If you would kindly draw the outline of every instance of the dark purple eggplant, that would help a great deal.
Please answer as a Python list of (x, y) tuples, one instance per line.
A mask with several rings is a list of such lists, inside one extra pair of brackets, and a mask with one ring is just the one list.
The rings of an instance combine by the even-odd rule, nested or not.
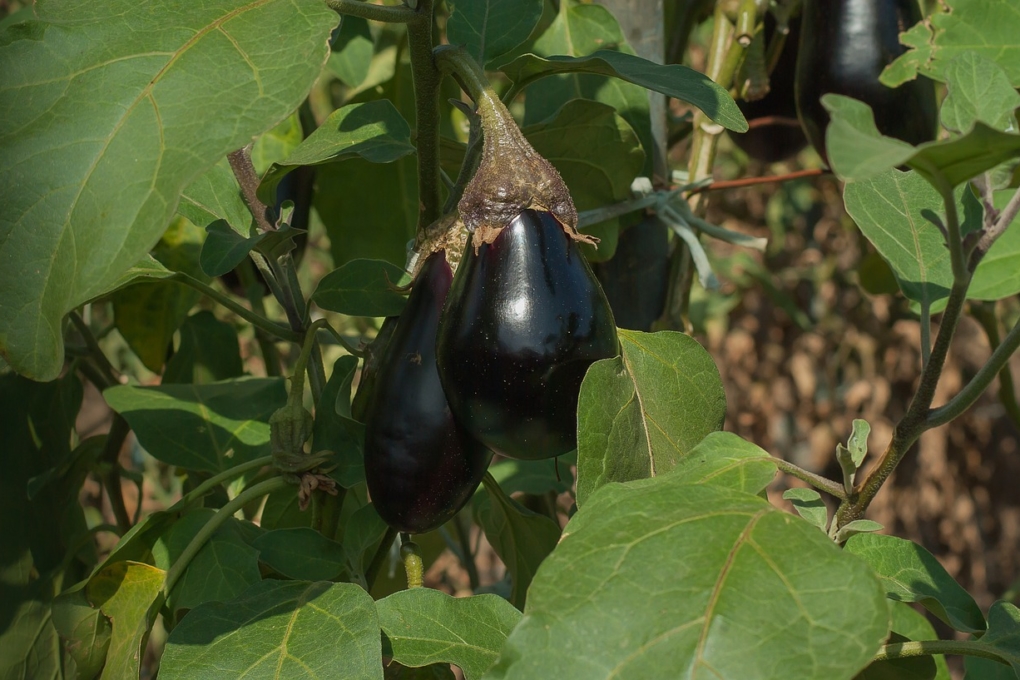
[(379, 514), (391, 527), (405, 533), (422, 533), (436, 529), (453, 517), (471, 496), (485, 472), (492, 454), (455, 421), (442, 388), (436, 366), (436, 337), (440, 317), (453, 277), (444, 252), (440, 251), (427, 259), (414, 283), (405, 308), (384, 351), (366, 412), (364, 458), (369, 494)]
[[(744, 133), (728, 133), (735, 144), (751, 157), (764, 163), (775, 163), (794, 156), (807, 145), (807, 140), (800, 126), (797, 116), (794, 81), (797, 60), (800, 19), (790, 21), (788, 34), (778, 61), (769, 78), (770, 91), (762, 98), (755, 101), (738, 100), (737, 104), (751, 127)], [(767, 43), (771, 43), (775, 30), (775, 19), (767, 12), (764, 29)]]
[(561, 455), (576, 448), (577, 408), (581, 380), (593, 361), (618, 355), (618, 342), (612, 310), (594, 274), (572, 238), (551, 213), (527, 209), (507, 225), (489, 245), (468, 246), (453, 283), (442, 318), (437, 344), (440, 378), (454, 414), (469, 432), (495, 452), (516, 459), (542, 459)]
[(877, 128), (883, 134), (916, 144), (934, 140), (937, 129), (937, 112), (933, 81), (921, 76), (896, 88), (888, 88), (878, 80), (884, 68), (908, 49), (899, 43), (898, 34), (920, 21), (921, 13), (917, 0), (803, 0), (801, 35), (795, 81), (798, 113), (802, 126), (812, 144), (826, 162), (825, 135), (830, 116), (819, 101), (824, 94), (837, 93), (863, 101), (872, 107)]

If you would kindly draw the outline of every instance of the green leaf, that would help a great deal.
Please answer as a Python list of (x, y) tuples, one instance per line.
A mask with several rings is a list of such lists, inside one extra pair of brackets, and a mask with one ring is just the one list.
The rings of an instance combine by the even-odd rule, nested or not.
[(77, 672), (82, 680), (91, 680), (99, 675), (105, 662), (112, 634), (112, 626), (110, 620), (98, 608), (91, 605), (85, 594), (86, 580), (65, 591), (55, 598), (52, 605), (52, 618), (55, 629), (65, 641), (65, 647), (68, 653), (74, 660)]
[(1020, 95), (1011, 85), (1004, 71), (996, 63), (976, 52), (965, 52), (949, 62), (945, 74), (948, 87), (948, 94), (941, 107), (941, 122), (946, 128), (958, 132), (969, 131), (977, 120), (997, 130), (1006, 131), (1016, 124), (1014, 112), (1020, 105)]
[(1011, 672), (1003, 672), (1006, 667), (1002, 664), (989, 660), (970, 657), (966, 658), (967, 680), (998, 680), (998, 678), (1011, 678), (1020, 677), (1020, 609), (1011, 603), (1000, 600), (994, 603), (988, 611), (988, 632), (979, 639), (982, 646), (987, 645), (1008, 661)]
[(233, 232), (239, 235), (247, 235), (251, 229), (253, 218), (243, 199), (240, 188), (225, 156), (185, 188), (178, 206), (178, 213), (196, 225), (208, 229), (211, 224), (218, 221), (224, 221)]
[(212, 312), (203, 310), (187, 318), (180, 329), (181, 342), (177, 351), (167, 364), (161, 384), (184, 383), (206, 384), (242, 376), (244, 372), (240, 354), (237, 330), (232, 324), (218, 320)]
[[(910, 604), (894, 602), (891, 607), (892, 621), (891, 632), (896, 634), (908, 640), (918, 641), (937, 640), (938, 636), (932, 625), (924, 615), (916, 611)], [(935, 674), (928, 676), (934, 680), (950, 680), (950, 673), (944, 655), (936, 655), (932, 657), (935, 667)]]
[(938, 192), (917, 173), (906, 173), (891, 169), (870, 179), (851, 182), (844, 189), (844, 200), (847, 212), (890, 265), (903, 293), (911, 300), (929, 304), (946, 297), (952, 284), (952, 273), (949, 253), (940, 230), (921, 215), (926, 211), (941, 215), (944, 211), (944, 204)]
[(833, 170), (844, 181), (854, 181), (871, 179), (894, 167), (905, 163), (936, 186), (944, 182), (955, 187), (1007, 161), (1020, 155), (1020, 135), (1001, 132), (977, 121), (967, 134), (949, 139), (930, 142), (915, 147), (896, 139), (880, 135), (876, 129), (870, 106), (842, 95), (828, 94), (823, 96), (822, 103), (833, 117), (826, 131), (826, 145)]
[[(539, 56), (535, 54), (526, 54), (498, 67), (516, 84), (529, 83), (552, 75), (569, 73), (602, 75), (620, 79), (689, 103), (699, 108), (715, 122), (733, 131), (744, 132), (748, 129), (746, 121), (733, 100), (725, 90), (702, 73), (678, 64), (661, 65), (627, 53), (600, 49), (587, 56)], [(594, 6), (579, 5), (571, 8), (571, 11)]]
[(365, 571), (369, 565), (369, 561), (386, 533), (388, 528), (372, 504), (366, 504), (352, 513), (347, 522), (343, 536), (343, 543), (352, 571), (363, 579)]
[(839, 544), (845, 543), (851, 536), (863, 533), (867, 533), (880, 531), (885, 527), (881, 524), (871, 520), (863, 519), (852, 521), (840, 528), (834, 538), (835, 542)]
[[(117, 291), (111, 296), (116, 327), (133, 351), (147, 368), (156, 373), (162, 372), (168, 348), (176, 331), (188, 316), (188, 312), (200, 299), (201, 293), (175, 282), (155, 280), (140, 282)], [(198, 263), (205, 232), (183, 218), (177, 218), (169, 227), (153, 251), (153, 256), (170, 270), (184, 272), (202, 280), (207, 280)]]
[(268, 495), (261, 516), (261, 526), (267, 530), (300, 527), (309, 527), (311, 522), (311, 513), (307, 511), (302, 511), (299, 506), (299, 499), (293, 489), (282, 489)]
[(840, 550), (814, 527), (755, 496), (717, 486), (684, 484), (679, 476), (669, 475), (633, 483), (608, 485), (592, 496), (565, 527), (564, 536), (533, 580), (524, 617), (508, 638), (496, 666), (485, 676), (491, 680), (537, 678), (600, 680), (604, 678), (711, 677), (720, 680), (788, 680), (792, 678), (850, 679), (868, 663), (887, 635), (890, 616), (880, 583), (864, 563)]
[(204, 385), (167, 385), (155, 387), (117, 386), (106, 390), (103, 395), (110, 407), (125, 417), (143, 447), (152, 455), (165, 463), (195, 470), (221, 472), (241, 463), (269, 454), (269, 416), (287, 402), (283, 378), (252, 378), (246, 377)]
[(287, 173), (300, 166), (312, 166), (358, 158), (375, 163), (389, 163), (414, 152), (414, 147), (410, 143), (410, 127), (390, 101), (383, 99), (368, 102), (348, 105), (336, 110), (306, 139), (293, 150), (284, 161), (273, 163), (258, 186), (258, 195), (265, 203), (275, 202), (276, 187)]
[(524, 607), (529, 585), (543, 560), (554, 549), (561, 534), (559, 525), (546, 516), (532, 512), (509, 497), (487, 476), (482, 480), (487, 493), (474, 495), (473, 510), (478, 524), (482, 527), (487, 539), (506, 566), (512, 580), (511, 603), (519, 609)]
[[(221, 602), (235, 598), (246, 588), (262, 579), (258, 565), (259, 552), (245, 541), (240, 526), (241, 520), (231, 519), (219, 527), (192, 559), (169, 595), (167, 605), (172, 612), (191, 609), (205, 602)], [(217, 513), (210, 508), (201, 508), (183, 515), (156, 543), (153, 549), (156, 565), (164, 570), (169, 570), (203, 526)]]
[(438, 662), (452, 663), (463, 669), (466, 680), (480, 678), (496, 659), (507, 636), (521, 618), (520, 612), (504, 599), (490, 594), (461, 598), (455, 598), (439, 591), (426, 588), (417, 588), (396, 593), (376, 602), (381, 626), (392, 647), (394, 660), (406, 666), (419, 667)]
[(404, 269), (384, 260), (356, 259), (344, 264), (322, 278), (312, 296), (312, 300), (324, 309), (352, 316), (376, 317), (397, 316), (402, 311), (407, 299), (407, 295), (394, 289), (410, 284), (410, 278)]
[(1013, 87), (1020, 87), (1020, 42), (1016, 41), (1015, 25), (1019, 17), (1016, 4), (1009, 0), (946, 0), (942, 4), (946, 11), (936, 12), (901, 37), (901, 41), (912, 48), (887, 67), (881, 78), (886, 85), (894, 86), (911, 79), (919, 72), (937, 80), (945, 81), (947, 68), (957, 56), (969, 52), (975, 52), (1003, 67)]
[(375, 604), (367, 593), (357, 585), (344, 583), (279, 581), (267, 580), (253, 585), (231, 602), (203, 604), (191, 611), (171, 632), (160, 665), (160, 679), (165, 680), (220, 680), (226, 677), (254, 680), (288, 678), (342, 678), (346, 680), (382, 680), (381, 641)]
[(119, 561), (106, 565), (90, 579), (86, 587), (87, 599), (112, 621), (112, 633), (103, 673), (103, 678), (137, 678), (149, 633), (161, 604), (160, 590), (163, 586), (165, 571), (147, 564), (127, 561)]
[[(304, 140), (304, 136), (299, 111), (294, 111), (291, 115), (258, 137), (255, 141), (251, 152), (252, 162), (258, 175), (264, 175), (271, 165), (285, 159)], [(269, 205), (273, 205), (277, 203), (275, 195), (271, 195)]]
[[(930, 656), (898, 658), (876, 661), (871, 664), (854, 678), (854, 680), (935, 680), (937, 673), (937, 667), (934, 658)], [(908, 639), (894, 632), (892, 632), (886, 642), (887, 644), (904, 642)]]
[[(330, 377), (321, 396), (316, 411), (313, 426), (312, 439), (314, 450), (331, 450), (335, 454), (330, 464), (338, 466), (329, 474), (344, 488), (350, 488), (364, 480), (364, 472), (362, 439), (357, 432), (357, 423), (350, 418), (350, 388), (359, 364), (357, 358), (348, 355), (340, 357), (334, 364)], [(334, 405), (339, 402), (346, 403), (347, 409), (345, 414), (336, 412)]]
[[(631, 126), (608, 105), (582, 99), (568, 101), (551, 119), (522, 129), (525, 135), (538, 153), (554, 165), (567, 185), (578, 212), (622, 201), (631, 197), (630, 185), (644, 167), (645, 155), (640, 142)], [(605, 261), (614, 255), (620, 225), (618, 217), (582, 230), (587, 231), (601, 227), (600, 235), (607, 234), (597, 249), (585, 250), (591, 261)]]
[(756, 445), (728, 432), (712, 432), (707, 435), (683, 457), (679, 459), (672, 473), (683, 478), (686, 483), (704, 483), (722, 486), (754, 494), (761, 493), (774, 479), (777, 469), (770, 455)]
[(789, 500), (798, 514), (804, 519), (824, 532), (828, 526), (828, 510), (817, 491), (807, 488), (791, 488), (783, 493), (783, 499)]
[(875, 571), (882, 581), (889, 599), (901, 602), (917, 602), (956, 630), (971, 633), (981, 633), (986, 627), (984, 617), (973, 599), (945, 570), (933, 555), (922, 547), (910, 541), (892, 536), (869, 533), (854, 535), (846, 544), (844, 549), (863, 558)]
[(871, 430), (870, 424), (866, 421), (862, 419), (854, 419), (852, 423), (852, 431), (848, 441), (848, 448), (851, 454), (854, 465), (859, 468), (867, 454), (868, 448), (868, 440)]
[(350, 87), (357, 87), (367, 79), (371, 65), (375, 48), (367, 19), (351, 16), (343, 16), (340, 28), (331, 48), (331, 53), (326, 65), (327, 70)]
[(569, 463), (555, 458), (551, 460), (525, 460), (503, 459), (490, 465), (488, 471), (498, 483), (506, 494), (521, 492), (526, 494), (539, 495), (552, 491), (558, 494), (568, 491), (573, 487), (573, 477)]
[[(968, 298), (982, 300), (996, 300), (1005, 298), (1020, 292), (1020, 230), (1015, 219), (1013, 225), (1004, 232), (995, 242), (989, 251), (981, 261), (972, 279), (968, 292)], [(1001, 210), (1016, 191), (1016, 189), (995, 192), (995, 207)]]
[(206, 226), (207, 236), (202, 246), (200, 257), (200, 266), (203, 273), (210, 277), (221, 276), (231, 271), (239, 265), (265, 236), (257, 231), (252, 223), (246, 231), (247, 235), (243, 235), (234, 230), (228, 223), (222, 220), (218, 220)]
[(710, 355), (692, 338), (682, 333), (664, 332), (648, 334), (620, 329), (622, 356), (596, 362), (589, 369), (582, 383), (578, 409), (578, 467), (577, 502), (580, 507), (595, 489), (609, 482), (639, 479), (668, 472), (708, 434), (721, 428), (725, 412), (725, 396), (719, 373)]
[(543, 0), (453, 0), (450, 14), (447, 27), (449, 44), (462, 46), (480, 65), (486, 65), (495, 57), (506, 53), (525, 42), (541, 19), (543, 8)]
[(254, 541), (253, 546), (259, 553), (259, 560), (281, 574), (291, 579), (312, 581), (333, 580), (341, 574), (348, 564), (344, 546), (326, 538), (319, 532), (307, 527), (282, 529), (264, 533)]
[[(63, 365), (62, 316), (80, 304), (105, 292), (154, 245), (175, 212), (180, 192), (213, 164), (292, 112), (305, 97), (326, 59), (327, 38), (338, 16), (321, 2), (209, 0), (198, 5), (180, 0), (156, 0), (142, 4), (121, 0), (98, 4), (53, 0), (35, 5), (36, 19), (8, 27), (0, 39), (0, 121), (0, 202), (4, 207), (0, 225), (0, 351), (18, 372), (42, 381), (55, 378)], [(286, 36), (286, 40), (266, 39), (269, 34)]]

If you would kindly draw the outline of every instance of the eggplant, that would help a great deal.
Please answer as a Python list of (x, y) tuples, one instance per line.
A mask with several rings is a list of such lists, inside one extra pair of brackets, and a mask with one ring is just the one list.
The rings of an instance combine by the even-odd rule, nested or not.
[(500, 231), (492, 242), (474, 246), (469, 243), (455, 276), (440, 323), (437, 354), (440, 377), (454, 415), (473, 436), (498, 454), (517, 459), (546, 459), (576, 449), (577, 407), (581, 381), (592, 362), (618, 355), (618, 342), (613, 314), (605, 295), (581, 251), (556, 218), (547, 212), (527, 208)]
[(895, 137), (914, 145), (933, 140), (937, 130), (937, 111), (933, 81), (921, 76), (896, 88), (888, 88), (879, 81), (879, 74), (908, 48), (899, 43), (898, 35), (922, 20), (921, 12), (916, 0), (804, 0), (795, 85), (798, 113), (803, 128), (813, 146), (828, 164), (825, 148), (825, 132), (830, 117), (819, 100), (825, 93), (836, 93), (863, 101), (872, 107), (877, 128), (884, 135)]
[[(769, 92), (763, 98), (753, 101), (738, 100), (737, 104), (749, 123), (749, 130), (744, 133), (728, 133), (735, 144), (751, 157), (763, 163), (775, 163), (794, 156), (809, 143), (798, 121), (794, 81), (800, 35), (800, 19), (789, 21), (789, 31), (778, 60), (769, 77)], [(763, 23), (767, 45), (771, 43), (775, 30), (775, 18), (768, 12)]]
[(403, 312), (381, 357), (373, 389), (366, 408), (364, 458), (366, 477), (370, 498), (384, 521), (396, 530), (407, 533), (423, 533), (436, 529), (454, 516), (469, 499), (486, 471), (492, 454), (455, 421), (442, 388), (436, 366), (436, 337), (440, 317), (453, 277), (443, 250), (427, 258), (416, 279)]

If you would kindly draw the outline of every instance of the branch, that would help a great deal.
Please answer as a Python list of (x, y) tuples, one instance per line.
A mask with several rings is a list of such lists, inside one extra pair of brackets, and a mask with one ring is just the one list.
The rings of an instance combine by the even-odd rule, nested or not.
[(252, 163), (251, 156), (252, 143), (242, 148), (227, 155), (227, 159), (242, 191), (242, 195), (253, 217), (260, 232), (276, 231), (274, 211), (257, 197), (257, 188), (259, 184), (259, 178)]
[(970, 264), (972, 272), (975, 269), (980, 260), (990, 249), (994, 243), (1006, 230), (1020, 211), (1020, 188), (1018, 188), (1002, 211), (995, 214), (994, 207), (986, 204), (986, 218), (990, 216), (994, 221), (990, 224), (985, 225), (983, 233), (972, 254)]
[(779, 470), (789, 475), (799, 479), (809, 484), (818, 490), (823, 491), (843, 501), (847, 500), (846, 492), (842, 485), (834, 481), (808, 471), (780, 458), (772, 457), (771, 459), (776, 465)]
[[(102, 483), (107, 492), (118, 527), (122, 535), (131, 528), (132, 522), (126, 508), (122, 489), (119, 459), (120, 451), (130, 431), (127, 421), (119, 414), (115, 413), (100, 459), (107, 465), (102, 475)], [(142, 502), (141, 494), (139, 494), (138, 505)]]
[(771, 183), (789, 181), (801, 178), (826, 175), (832, 172), (826, 169), (807, 169), (786, 174), (773, 176), (744, 178), (736, 180), (715, 181), (709, 184), (696, 187), (690, 191), (689, 195), (705, 192)]
[(415, 102), (416, 124), (416, 143), (418, 164), (419, 214), (417, 233), (423, 232), (426, 227), (440, 217), (441, 204), (440, 141), (439, 125), (440, 121), (439, 94), (441, 75), (436, 65), (433, 53), (433, 0), (420, 0), (414, 19), (408, 22), (407, 27)]
[(418, 16), (416, 11), (404, 5), (392, 6), (377, 5), (357, 0), (326, 0), (327, 6), (339, 13), (375, 21), (390, 23), (410, 23)]
[(245, 308), (229, 297), (212, 288), (206, 284), (182, 272), (178, 272), (168, 278), (193, 288), (231, 311), (255, 326), (279, 338), (293, 342), (300, 342), (301, 334), (269, 320)]
[(911, 641), (882, 645), (872, 662), (915, 657), (948, 654), (974, 656), (988, 659), (1010, 665), (1009, 659), (988, 644), (973, 640), (929, 640), (925, 641)]

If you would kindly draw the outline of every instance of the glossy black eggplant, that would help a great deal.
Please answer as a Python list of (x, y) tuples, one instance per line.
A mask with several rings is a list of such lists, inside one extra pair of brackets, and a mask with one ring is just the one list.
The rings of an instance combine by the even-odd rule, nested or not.
[(452, 272), (442, 251), (429, 257), (416, 280), (404, 310), (383, 353), (366, 411), (364, 456), (366, 478), (371, 499), (380, 515), (391, 527), (406, 533), (423, 533), (437, 528), (453, 517), (467, 501), (483, 476), (492, 454), (454, 420), (442, 388), (436, 366), (436, 339), (439, 320), (452, 280)]
[[(777, 62), (769, 77), (770, 90), (766, 96), (755, 101), (738, 100), (737, 104), (749, 123), (750, 129), (744, 133), (728, 133), (735, 144), (751, 157), (763, 163), (775, 163), (794, 156), (807, 145), (808, 141), (798, 121), (794, 82), (800, 33), (800, 19), (790, 21), (788, 34)], [(775, 20), (769, 12), (765, 17), (764, 28), (767, 44), (772, 42), (775, 30)]]
[(912, 27), (922, 18), (917, 0), (803, 0), (802, 26), (795, 81), (798, 113), (804, 131), (819, 154), (828, 162), (825, 150), (825, 132), (830, 117), (819, 100), (826, 93), (842, 94), (862, 101), (872, 106), (877, 127), (882, 134), (916, 144), (934, 139), (937, 128), (937, 111), (933, 82), (921, 76), (896, 88), (888, 88), (878, 80), (884, 68), (908, 49), (899, 43), (898, 34)]
[(610, 260), (592, 265), (593, 270), (600, 282), (612, 309), (617, 327), (648, 332), (664, 310), (669, 274), (669, 252), (668, 227), (652, 215), (621, 231), (614, 256)]
[(579, 248), (550, 213), (527, 209), (502, 230), (491, 244), (480, 245), (476, 253), (470, 243), (459, 267), (444, 310), (437, 343), (440, 377), (454, 413), (471, 434), (497, 453), (517, 459), (542, 459), (564, 454), (576, 447), (577, 407), (580, 384), (591, 362), (619, 354), (613, 314), (602, 290)]

